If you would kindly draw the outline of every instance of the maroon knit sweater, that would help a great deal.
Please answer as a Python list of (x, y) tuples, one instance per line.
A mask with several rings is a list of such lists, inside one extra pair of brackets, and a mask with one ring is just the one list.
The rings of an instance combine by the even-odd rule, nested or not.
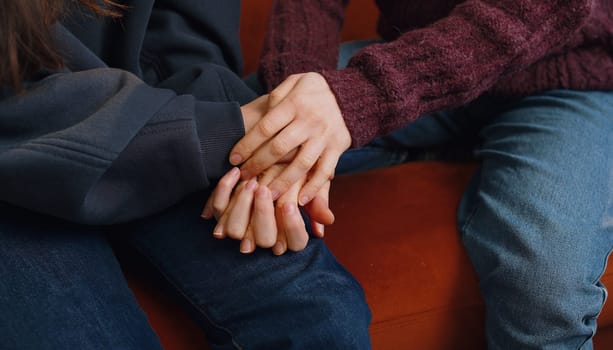
[(356, 54), (346, 69), (335, 70), (344, 11), (343, 0), (275, 0), (260, 67), (260, 78), (269, 90), (291, 74), (310, 71), (322, 72), (336, 97), (356, 147), (430, 112), (460, 106), (469, 102), (485, 92), (505, 96), (519, 96), (555, 88), (587, 90), (588, 89), (613, 89), (613, 1), (603, 0), (376, 0), (380, 10), (379, 32), (388, 43), (372, 45)]

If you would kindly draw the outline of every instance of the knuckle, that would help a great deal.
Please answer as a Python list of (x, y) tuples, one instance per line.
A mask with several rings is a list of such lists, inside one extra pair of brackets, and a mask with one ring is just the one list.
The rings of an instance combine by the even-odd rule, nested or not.
[(317, 161), (317, 157), (309, 154), (310, 155), (302, 155), (295, 160), (296, 164), (297, 167), (302, 170), (308, 170), (312, 168), (313, 164)]
[(296, 73), (289, 75), (287, 79), (288, 80), (294, 81), (299, 79), (305, 75), (304, 73)]
[(307, 106), (308, 102), (308, 98), (305, 95), (301, 94), (293, 94), (287, 98), (290, 99), (291, 103), (297, 107), (298, 110), (303, 109)]
[(292, 184), (292, 180), (285, 177), (278, 177), (274, 182), (275, 187), (282, 193), (284, 193)]
[(231, 178), (223, 177), (219, 182), (217, 186), (223, 189), (228, 189), (232, 188), (233, 182)]
[(282, 100), (283, 96), (282, 95), (279, 91), (275, 89), (276, 90), (271, 91), (269, 95), (269, 103), (274, 105), (275, 104), (281, 100)]
[(216, 201), (218, 200), (214, 201), (213, 200), (212, 207), (213, 209), (216, 213), (221, 214), (225, 209), (225, 205), (220, 201)]
[(240, 230), (242, 229), (237, 225), (231, 222), (229, 223), (228, 223), (225, 229), (227, 236), (233, 239), (242, 239), (244, 235), (244, 230)]
[(275, 202), (275, 208), (278, 214), (279, 214), (282, 216), (283, 207), (287, 201), (286, 199), (280, 199)]
[(269, 119), (263, 119), (257, 124), (257, 128), (259, 133), (266, 138), (270, 138), (276, 134), (276, 128), (273, 121)]
[(245, 168), (252, 176), (256, 176), (261, 173), (261, 172), (267, 168), (267, 166), (264, 161), (264, 160), (258, 157), (251, 160), (250, 160), (248, 164)]
[(328, 181), (333, 179), (335, 175), (334, 170), (328, 169), (324, 169), (326, 170), (322, 170), (322, 177), (324, 181)]
[(288, 244), (289, 251), (290, 250), (294, 252), (298, 252), (301, 251), (305, 249), (308, 242), (308, 238), (305, 238), (307, 239), (297, 241), (290, 244)]
[(258, 246), (264, 248), (269, 248), (273, 247), (276, 242), (276, 235), (271, 235), (268, 234), (264, 235), (257, 235), (255, 239)]
[(288, 153), (289, 149), (289, 144), (283, 138), (277, 137), (271, 141), (271, 147), (270, 151), (273, 156), (278, 157), (284, 156), (284, 155)]
[(319, 79), (320, 75), (320, 74), (313, 72), (308, 72), (304, 74), (305, 79), (306, 78), (313, 79)]

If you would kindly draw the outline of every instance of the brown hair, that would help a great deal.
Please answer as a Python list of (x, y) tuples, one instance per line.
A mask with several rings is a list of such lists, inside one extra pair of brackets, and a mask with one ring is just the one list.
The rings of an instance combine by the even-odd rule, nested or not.
[(57, 53), (54, 47), (51, 32), (51, 26), (67, 11), (71, 5), (80, 5), (100, 16), (120, 17), (118, 9), (124, 7), (110, 0), (0, 0), (0, 87), (4, 85), (12, 86), (16, 90), (21, 90), (22, 81), (42, 69), (57, 69), (62, 67), (63, 63), (61, 56)]

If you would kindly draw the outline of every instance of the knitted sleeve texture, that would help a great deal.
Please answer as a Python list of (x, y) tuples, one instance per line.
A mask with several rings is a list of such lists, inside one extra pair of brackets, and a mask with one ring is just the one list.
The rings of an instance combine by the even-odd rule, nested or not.
[(337, 68), (337, 63), (340, 38), (340, 31), (343, 22), (345, 1), (339, 0), (275, 0), (272, 7), (271, 16), (258, 72), (260, 80), (269, 92), (291, 74)]
[[(339, 30), (342, 17), (343, 3), (338, 0), (318, 1), (278, 0), (273, 15), (262, 63), (261, 75), (270, 89), (290, 73), (309, 71), (321, 72), (334, 92), (353, 139), (353, 148), (362, 145), (430, 112), (459, 106), (469, 102), (483, 93), (496, 87), (497, 83), (529, 67), (555, 50), (560, 50), (581, 28), (594, 10), (596, 0), (469, 0), (459, 4), (445, 17), (425, 27), (407, 31), (391, 42), (371, 45), (354, 56), (345, 70), (335, 70)], [(526, 84), (540, 83), (527, 79)]]
[(438, 110), (459, 106), (472, 100), (496, 84), (501, 77), (526, 68), (544, 56), (550, 51), (563, 45), (582, 25), (591, 12), (591, 0), (554, 1), (530, 0), (474, 0), (461, 3), (446, 17), (425, 28), (409, 31), (390, 43), (373, 45), (360, 52), (351, 60), (347, 69), (339, 71), (330, 70), (323, 73), (336, 96), (353, 139), (353, 146), (360, 146), (378, 136), (384, 135), (424, 114)]

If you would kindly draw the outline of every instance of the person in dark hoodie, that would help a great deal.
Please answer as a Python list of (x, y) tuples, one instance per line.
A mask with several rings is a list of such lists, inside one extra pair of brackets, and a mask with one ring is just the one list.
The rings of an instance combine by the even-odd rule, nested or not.
[(458, 230), (478, 276), (486, 310), (486, 333), (488, 349), (591, 349), (599, 314), (608, 293), (600, 281), (613, 247), (613, 18), (613, 1), (604, 0), (575, 0), (555, 1), (533, 0), (378, 0), (380, 40), (351, 45), (357, 50), (340, 51), (343, 58), (355, 53), (344, 69), (337, 69), (340, 32), (347, 0), (275, 0), (259, 71), (260, 80), (270, 93), (269, 112), (231, 151), (230, 162), (241, 165), (244, 179), (255, 176), (291, 151), (299, 154), (269, 186), (272, 193), (279, 193), (309, 172), (311, 177), (299, 192), (300, 204), (308, 203), (318, 188), (336, 171), (343, 172), (393, 165), (412, 159), (417, 150), (469, 150), (481, 163), (458, 208)]
[[(186, 0), (96, 1), (95, 0), (0, 1), (0, 278), (0, 349), (161, 349), (160, 343), (127, 285), (110, 244), (110, 236), (121, 245), (131, 245), (187, 304), (190, 312), (205, 329), (213, 349), (357, 349), (369, 347), (367, 326), (371, 318), (359, 285), (334, 259), (321, 240), (311, 240), (303, 251), (276, 257), (267, 249), (248, 255), (239, 254), (236, 242), (215, 240), (212, 235), (215, 223), (199, 217), (211, 185), (232, 167), (227, 160), (232, 145), (261, 117), (265, 101), (256, 97), (240, 80), (241, 62), (238, 40), (239, 1)], [(292, 224), (301, 235), (305, 229), (297, 210), (290, 210), (279, 222), (280, 231)], [(309, 212), (315, 220), (319, 220), (316, 207)], [(286, 200), (295, 209), (297, 198)]]

